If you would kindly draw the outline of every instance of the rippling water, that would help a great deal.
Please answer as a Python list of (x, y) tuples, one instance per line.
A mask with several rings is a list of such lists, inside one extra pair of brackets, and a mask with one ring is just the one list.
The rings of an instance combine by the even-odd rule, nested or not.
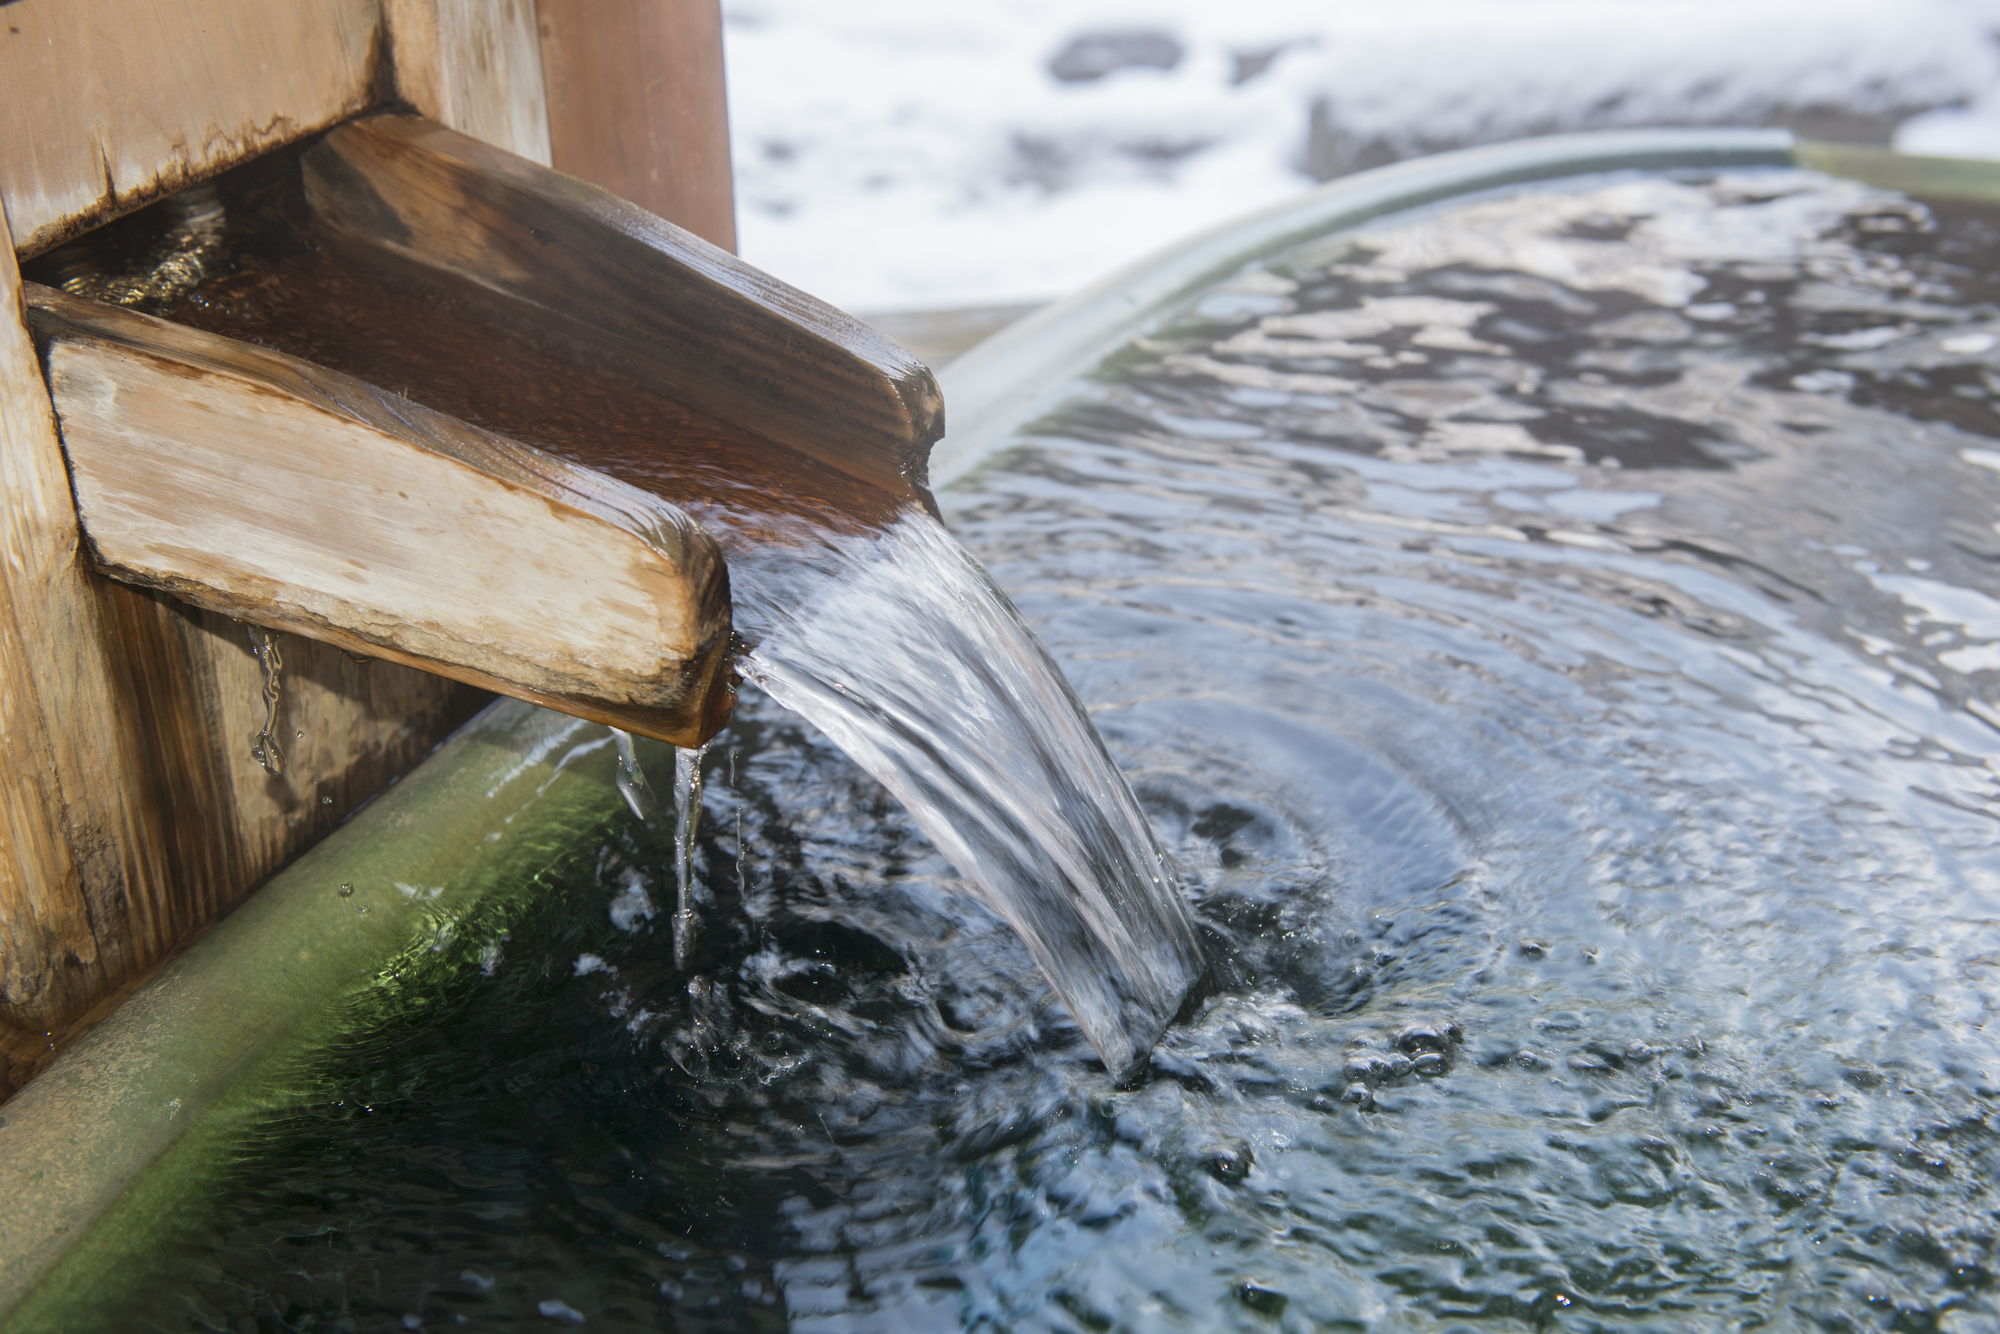
[(1996, 1329), (1995, 1131), (2000, 679), (2000, 231), (1988, 220), (1798, 173), (1704, 181), (1612, 180), (1470, 203), (1294, 251), (1233, 281), (1121, 355), (948, 501), (954, 526), (1051, 647), (1181, 866), (1228, 975), (1133, 1085), (1114, 1087), (1008, 927), (982, 906), (891, 798), (822, 736), (754, 690), (710, 757), (699, 866), (711, 901), (692, 975), (675, 972), (658, 876), (629, 828), (579, 860), (473, 993), (356, 1041), (330, 1092), (272, 1120), (214, 1217), (124, 1308), (163, 1328), (388, 1328), (558, 1320), (690, 1330)]

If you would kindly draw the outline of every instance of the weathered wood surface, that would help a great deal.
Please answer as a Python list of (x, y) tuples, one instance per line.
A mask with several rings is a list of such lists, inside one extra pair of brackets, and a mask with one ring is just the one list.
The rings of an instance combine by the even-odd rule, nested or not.
[(84, 536), (97, 567), (121, 580), (162, 590), (192, 604), (445, 675), (684, 746), (700, 745), (727, 720), (727, 572), (711, 538), (672, 505), (623, 484), (290, 356), (30, 285), (29, 325), (41, 343)]
[(321, 224), (350, 240), (459, 277), (524, 306), (512, 326), (549, 349), (683, 401), (723, 421), (751, 423), (766, 437), (897, 495), (924, 499), (928, 450), (943, 432), (942, 401), (930, 370), (878, 331), (602, 189), (537, 166), (420, 118), (383, 115), (339, 126), (305, 154), (306, 194)]
[(280, 144), (290, 142), (397, 96), (470, 135), (546, 164), (549, 143), (533, 0), (15, 0), (0, 24), (0, 185), (17, 251), (35, 254), (96, 224)]
[(544, 165), (551, 163), (549, 119), (535, 0), (385, 0), (397, 94), (430, 119)]
[(425, 752), (488, 698), (481, 691), (390, 663), (356, 664), (332, 646), (285, 638), (280, 728), (290, 762), (283, 778), (267, 774), (251, 757), (252, 740), (264, 723), (263, 676), (240, 623), (93, 574), (82, 559), (75, 513), (44, 381), (23, 320), (20, 283), (11, 254), (0, 254), (0, 712), (0, 1065), (0, 1085), (21, 1083), (72, 1023), (257, 884)]
[[(542, 59), (547, 85), (550, 159), (554, 169), (603, 187), (729, 252), (736, 250), (736, 228), (724, 79), (722, 23), (719, 0), (537, 0)], [(467, 127), (446, 117), (433, 117), (463, 130)], [(469, 130), (477, 138), (501, 142)]]

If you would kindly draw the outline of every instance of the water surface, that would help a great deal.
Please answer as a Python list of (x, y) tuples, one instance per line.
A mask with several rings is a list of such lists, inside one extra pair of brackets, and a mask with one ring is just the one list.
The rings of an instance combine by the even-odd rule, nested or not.
[(660, 869), (626, 828), (556, 877), (545, 920), (518, 929), (473, 992), (358, 1038), (326, 1092), (275, 1118), (170, 1274), (135, 1286), (131, 1327), (311, 1329), (529, 1325), (735, 1330), (1994, 1329), (1999, 919), (2000, 311), (1993, 221), (1795, 172), (1709, 180), (1604, 180), (1462, 205), (1299, 249), (1243, 274), (1123, 353), (946, 502), (954, 528), (1044, 637), (1175, 858), (1227, 970), (1223, 990), (1163, 1041), (1137, 1083), (1114, 1085), (1021, 946), (892, 798), (820, 733), (755, 689), (710, 756), (698, 862), (708, 903), (692, 971), (674, 969)]

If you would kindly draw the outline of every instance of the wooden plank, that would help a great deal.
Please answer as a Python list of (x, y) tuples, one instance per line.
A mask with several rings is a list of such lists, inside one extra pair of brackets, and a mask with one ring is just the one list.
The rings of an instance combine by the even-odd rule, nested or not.
[(683, 745), (700, 745), (727, 719), (728, 578), (713, 540), (674, 506), (621, 483), (292, 357), (30, 285), (30, 325), (42, 343), (80, 518), (94, 563), (119, 579), (170, 592), (200, 607), (428, 670)]
[(942, 401), (929, 369), (876, 330), (602, 189), (536, 166), (417, 117), (381, 116), (342, 125), (303, 157), (307, 196), (321, 223), (347, 239), (467, 280), (514, 303), (507, 327), (559, 354), (615, 374), (731, 423), (747, 424), (766, 437), (897, 495), (927, 500), (927, 455), (943, 429)]
[(541, 51), (548, 98), (549, 140), (554, 168), (610, 190), (725, 250), (736, 250), (736, 229), (724, 73), (722, 25), (719, 0), (538, 0)]
[(547, 166), (551, 160), (551, 143), (535, 0), (386, 0), (398, 94), (426, 116), (470, 136)]

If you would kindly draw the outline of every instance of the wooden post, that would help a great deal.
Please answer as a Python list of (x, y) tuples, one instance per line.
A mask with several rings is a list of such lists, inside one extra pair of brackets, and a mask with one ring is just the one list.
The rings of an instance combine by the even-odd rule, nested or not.
[(727, 250), (735, 251), (736, 233), (724, 77), (720, 0), (538, 0), (541, 54), (548, 90), (549, 138), (554, 168), (601, 186)]

